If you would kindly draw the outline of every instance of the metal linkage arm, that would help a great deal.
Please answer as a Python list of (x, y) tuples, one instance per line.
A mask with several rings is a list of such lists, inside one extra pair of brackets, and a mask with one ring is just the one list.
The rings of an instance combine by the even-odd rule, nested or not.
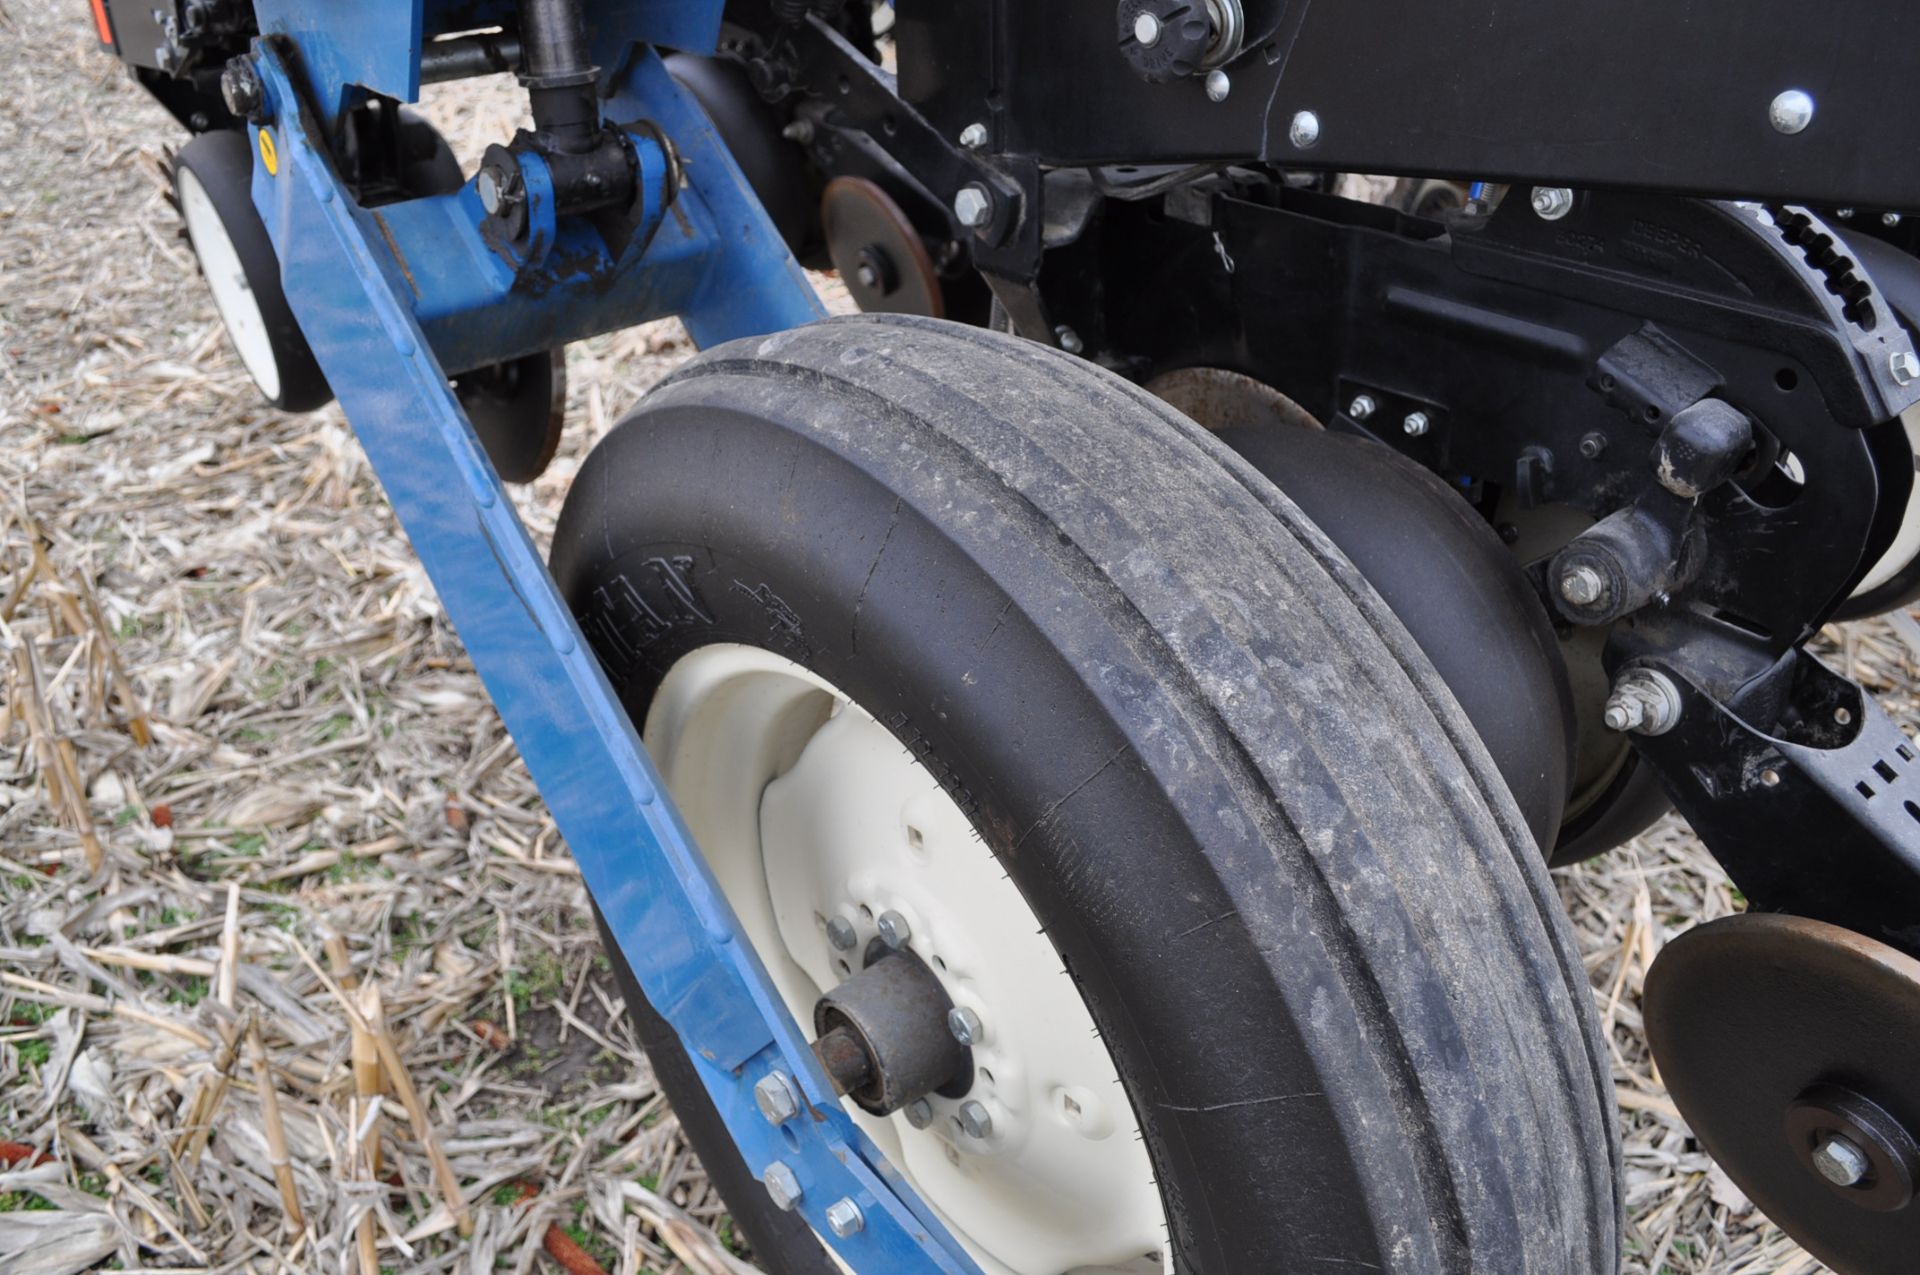
[[(400, 519), (570, 847), (620, 949), (652, 1001), (675, 1028), (749, 1166), (786, 1163), (799, 1193), (793, 1206), (856, 1270), (970, 1272), (978, 1269), (846, 1114), (719, 890), (448, 386), (448, 368), (521, 349), (540, 323), (553, 323), (545, 343), (678, 311), (700, 343), (774, 330), (816, 317), (819, 306), (726, 152), (650, 50), (634, 50), (605, 105), (609, 118), (650, 122), (657, 155), (679, 154), (692, 177), (650, 243), (617, 256), (603, 249), (583, 278), (555, 266), (544, 294), (524, 286), (521, 272), (480, 242), (475, 191), (368, 212), (356, 206), (331, 165), (311, 101), (333, 102), (350, 93), (350, 83), (302, 84), (291, 69), (378, 62), (348, 49), (287, 48), (285, 35), (255, 46), (265, 104), (251, 137), (263, 162), (255, 166), (254, 197), (271, 229), (291, 304)], [(754, 1085), (778, 1069), (800, 1086), (801, 1117), (775, 1126), (757, 1110)], [(301, 40), (353, 42), (351, 24), (330, 25), (317, 5)], [(842, 1235), (827, 1224), (826, 1209), (845, 1199), (857, 1204), (864, 1224)], [(592, 228), (555, 221), (556, 243), (586, 243)]]

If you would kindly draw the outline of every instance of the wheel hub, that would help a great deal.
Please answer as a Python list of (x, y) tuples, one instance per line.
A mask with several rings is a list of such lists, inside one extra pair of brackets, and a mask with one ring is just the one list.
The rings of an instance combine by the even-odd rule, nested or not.
[[(960, 808), (913, 753), (843, 693), (799, 665), (754, 647), (718, 645), (690, 653), (669, 672), (649, 711), (645, 740), (722, 889), (796, 1020), (815, 1025), (828, 1075), (845, 1078), (852, 1113), (883, 1153), (992, 1275), (1164, 1271), (1169, 1260), (1163, 1207), (1128, 1099), (1080, 995), (1024, 899)], [(959, 1022), (971, 1043), (961, 1046), (950, 1020)]]
[(1911, 1271), (1920, 1245), (1920, 1209), (1910, 1207), (1920, 1175), (1920, 1081), (1912, 1062), (1920, 1053), (1920, 961), (1872, 939), (1825, 923), (1777, 914), (1746, 914), (1709, 922), (1669, 943), (1648, 973), (1645, 1002), (1646, 1030), (1669, 1091), (1703, 1145), (1766, 1215), (1817, 1256), (1838, 1269), (1872, 1275)]

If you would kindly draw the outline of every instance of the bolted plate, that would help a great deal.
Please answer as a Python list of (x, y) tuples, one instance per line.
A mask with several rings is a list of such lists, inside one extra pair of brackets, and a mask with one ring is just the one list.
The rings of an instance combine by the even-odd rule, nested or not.
[[(1644, 1002), (1646, 1031), (1667, 1088), (1703, 1146), (1771, 1220), (1842, 1275), (1908, 1275), (1920, 1260), (1920, 1202), (1911, 1199), (1920, 1166), (1920, 1065), (1920, 961), (1874, 939), (1825, 923), (1777, 914), (1746, 914), (1712, 921), (1678, 937), (1663, 950), (1648, 974)], [(1832, 1183), (1818, 1169), (1814, 1150), (1836, 1132), (1858, 1147), (1871, 1169), (1851, 1186)]]
[(896, 202), (878, 184), (860, 177), (840, 176), (828, 183), (821, 199), (822, 224), (831, 261), (862, 311), (913, 314), (937, 318), (946, 315), (941, 283), (923, 240)]

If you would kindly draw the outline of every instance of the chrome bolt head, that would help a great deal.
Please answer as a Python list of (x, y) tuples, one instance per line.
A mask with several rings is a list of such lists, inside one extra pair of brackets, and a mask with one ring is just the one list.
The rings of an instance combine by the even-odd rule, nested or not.
[(933, 1121), (933, 1111), (930, 1103), (925, 1098), (912, 1101), (903, 1108), (903, 1113), (910, 1126), (916, 1129), (927, 1129)]
[(828, 1206), (825, 1215), (829, 1228), (837, 1238), (849, 1238), (863, 1229), (864, 1219), (862, 1211), (856, 1203), (848, 1198), (843, 1198)]
[(1575, 195), (1571, 189), (1559, 187), (1534, 187), (1531, 194), (1531, 207), (1542, 220), (1555, 221), (1564, 218), (1573, 209)]
[(1890, 228), (1899, 226), (1902, 222), (1903, 218), (1901, 213), (1889, 211), (1883, 214), (1881, 219), (1883, 226)]
[(1802, 90), (1792, 89), (1781, 92), (1773, 99), (1769, 108), (1769, 119), (1775, 130), (1786, 135), (1798, 134), (1809, 126), (1815, 114), (1815, 104), (1813, 98)]
[(842, 952), (852, 951), (858, 944), (858, 933), (854, 925), (843, 917), (835, 916), (826, 921), (826, 934), (830, 943), (835, 950)]
[(1072, 327), (1067, 325), (1059, 325), (1056, 329), (1056, 337), (1062, 350), (1070, 354), (1078, 355), (1084, 352), (1084, 343), (1082, 339)]
[(799, 1094), (791, 1079), (785, 1072), (776, 1070), (763, 1077), (756, 1083), (754, 1091), (757, 1106), (767, 1121), (777, 1126), (793, 1118), (799, 1111)]
[(1348, 414), (1354, 421), (1364, 421), (1371, 417), (1377, 409), (1376, 401), (1368, 394), (1359, 394), (1349, 403)]
[(803, 1191), (794, 1173), (785, 1163), (777, 1161), (768, 1165), (763, 1171), (762, 1180), (774, 1205), (782, 1211), (792, 1211), (802, 1197)]
[(887, 946), (898, 949), (905, 946), (911, 936), (911, 928), (906, 918), (896, 911), (889, 910), (882, 913), (877, 922), (877, 929), (880, 937)]
[(1403, 430), (1410, 437), (1422, 437), (1429, 431), (1431, 423), (1430, 418), (1424, 411), (1415, 411), (1407, 415), (1403, 421)]
[(1606, 581), (1595, 568), (1585, 565), (1577, 565), (1561, 575), (1559, 582), (1559, 590), (1564, 599), (1576, 606), (1590, 606), (1602, 601), (1606, 592)]
[(986, 1106), (977, 1100), (969, 1099), (961, 1104), (957, 1114), (962, 1130), (972, 1139), (983, 1140), (990, 1136), (993, 1126), (992, 1117)]
[(1864, 1180), (1871, 1171), (1871, 1162), (1863, 1150), (1849, 1138), (1839, 1133), (1828, 1133), (1812, 1151), (1812, 1162), (1817, 1172), (1826, 1180), (1840, 1187), (1855, 1186)]
[(1143, 47), (1151, 48), (1159, 43), (1162, 33), (1162, 24), (1158, 16), (1150, 12), (1142, 12), (1136, 18), (1133, 25), (1133, 35), (1136, 43)]
[(1317, 144), (1321, 133), (1321, 125), (1315, 112), (1303, 110), (1293, 116), (1289, 130), (1289, 140), (1297, 149), (1308, 149)]
[(983, 1041), (984, 1033), (982, 1021), (977, 1013), (971, 1009), (963, 1006), (957, 1006), (950, 1010), (947, 1019), (948, 1028), (954, 1039), (963, 1047), (971, 1047)]
[(1897, 385), (1904, 387), (1920, 377), (1920, 357), (1910, 350), (1897, 352), (1890, 356), (1889, 363), (1890, 372)]
[(1217, 103), (1227, 100), (1231, 90), (1231, 81), (1226, 72), (1217, 68), (1208, 72), (1204, 82), (1207, 95), (1210, 100)]
[(978, 150), (983, 148), (989, 143), (989, 132), (985, 123), (975, 122), (966, 126), (959, 135), (959, 142), (965, 149)]
[(955, 195), (953, 206), (956, 218), (962, 226), (972, 229), (979, 229), (988, 225), (992, 218), (992, 200), (985, 187), (977, 183), (968, 183)]

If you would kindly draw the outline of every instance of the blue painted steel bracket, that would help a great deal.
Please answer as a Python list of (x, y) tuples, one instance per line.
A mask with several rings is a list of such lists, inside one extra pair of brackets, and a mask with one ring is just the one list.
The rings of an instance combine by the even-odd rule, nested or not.
[[(435, 245), (432, 226), (454, 229), (480, 212), (470, 189), (386, 221), (392, 240), (339, 182), (278, 41), (262, 40), (255, 54), (274, 118), (250, 140), (271, 132), (277, 167), (255, 164), (254, 194), (278, 251), (287, 297), (398, 515), (640, 984), (679, 1036), (749, 1166), (785, 1162), (803, 1187), (797, 1210), (853, 1269), (870, 1272), (975, 1272), (979, 1269), (847, 1114), (739, 927), (450, 389), (429, 333), (471, 353), (484, 316), (509, 328), (544, 313), (544, 298), (456, 277), (477, 267), (463, 232)], [(672, 214), (645, 253), (617, 264), (599, 295), (581, 291), (556, 304), (571, 333), (606, 329), (678, 311), (701, 344), (778, 329), (819, 316), (819, 305), (728, 155), (649, 49), (627, 58), (613, 100), (662, 125), (694, 176), (676, 204), (686, 232)], [(758, 1114), (752, 1086), (777, 1067), (799, 1081), (808, 1110), (778, 1128)], [(301, 40), (300, 65), (355, 65), (354, 56), (304, 47), (357, 36), (328, 17)], [(446, 274), (436, 287), (472, 287), (468, 306), (417, 316), (427, 291), (408, 287), (424, 270)], [(850, 1237), (833, 1237), (824, 1210), (842, 1197), (858, 1203), (866, 1224)], [(319, 14), (358, 12), (360, 5), (310, 6)], [(328, 102), (339, 84), (312, 86)], [(638, 279), (657, 269), (667, 283)]]

